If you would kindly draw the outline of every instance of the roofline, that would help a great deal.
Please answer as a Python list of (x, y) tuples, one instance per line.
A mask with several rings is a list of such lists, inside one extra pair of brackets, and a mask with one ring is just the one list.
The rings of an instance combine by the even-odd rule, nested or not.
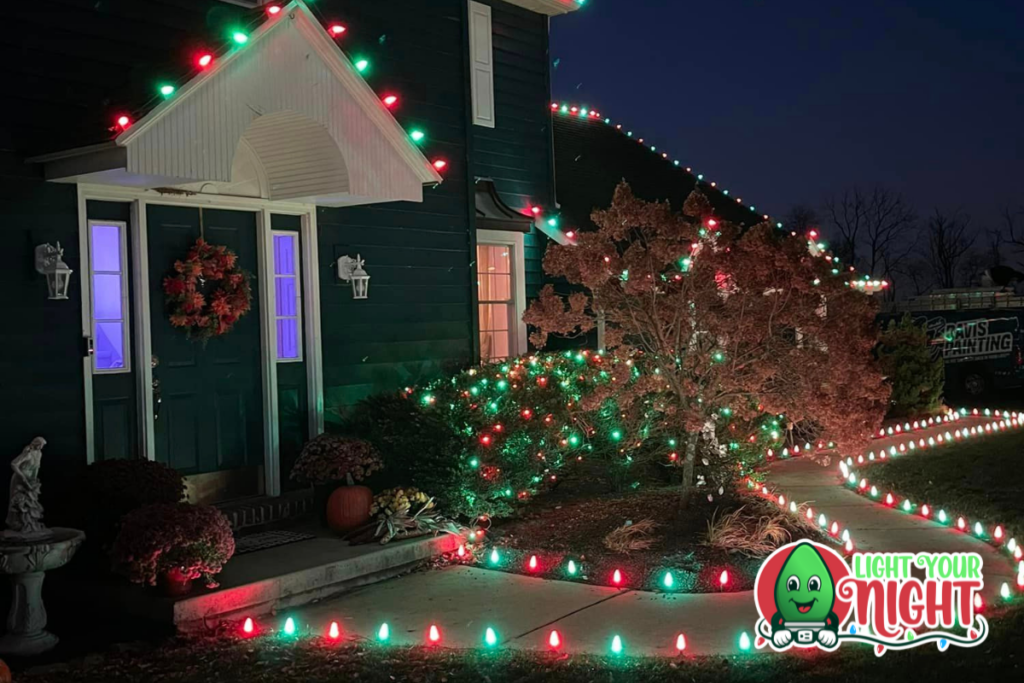
[(89, 155), (94, 153), (107, 151), (118, 147), (115, 141), (111, 140), (105, 142), (39, 155), (24, 159), (28, 163), (45, 163)]
[(581, 9), (583, 3), (579, 0), (503, 0), (507, 3), (513, 5), (548, 16), (553, 16), (567, 14)]

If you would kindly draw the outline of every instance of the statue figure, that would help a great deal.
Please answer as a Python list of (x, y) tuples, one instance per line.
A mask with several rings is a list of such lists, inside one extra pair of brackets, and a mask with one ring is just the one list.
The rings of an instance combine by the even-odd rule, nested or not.
[(2, 535), (6, 538), (36, 539), (48, 536), (50, 532), (43, 523), (43, 508), (39, 500), (41, 486), (38, 476), (41, 465), (42, 449), (47, 443), (42, 437), (37, 437), (10, 463), (13, 473), (10, 484), (10, 497), (5, 530)]

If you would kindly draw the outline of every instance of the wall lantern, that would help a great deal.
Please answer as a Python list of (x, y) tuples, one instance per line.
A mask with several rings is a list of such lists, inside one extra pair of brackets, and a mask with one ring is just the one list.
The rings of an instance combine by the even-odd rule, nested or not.
[(35, 270), (46, 277), (50, 300), (68, 300), (67, 294), (70, 281), (70, 277), (73, 272), (62, 259), (63, 251), (58, 241), (56, 247), (49, 244), (43, 244), (36, 247), (35, 252)]
[(339, 258), (337, 263), (339, 280), (347, 281), (351, 281), (354, 299), (368, 299), (368, 289), (370, 277), (363, 268), (365, 262), (358, 253), (355, 259), (347, 255)]

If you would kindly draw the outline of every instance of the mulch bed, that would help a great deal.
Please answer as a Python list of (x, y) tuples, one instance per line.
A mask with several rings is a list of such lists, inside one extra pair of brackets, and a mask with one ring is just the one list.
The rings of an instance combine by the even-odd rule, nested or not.
[[(519, 518), (503, 522), (492, 530), (488, 544), (498, 547), (501, 559), (496, 567), (490, 563), (486, 551), (481, 559), (481, 566), (545, 578), (583, 581), (603, 585), (614, 585), (612, 578), (617, 569), (623, 577), (619, 587), (646, 590), (666, 590), (662, 582), (666, 570), (673, 574), (672, 592), (720, 592), (752, 589), (762, 559), (711, 547), (704, 542), (712, 516), (726, 514), (745, 504), (754, 516), (771, 511), (772, 506), (752, 496), (717, 496), (710, 504), (704, 497), (694, 501), (688, 510), (680, 510), (680, 490), (676, 487), (659, 487), (623, 494), (552, 497), (535, 501)], [(653, 542), (649, 549), (617, 553), (604, 545), (607, 534), (628, 522), (635, 524), (648, 518), (659, 525), (651, 536)], [(824, 537), (806, 528), (797, 533), (791, 540), (808, 537), (821, 541)], [(571, 558), (579, 567), (577, 574), (571, 577), (565, 568)], [(728, 582), (723, 586), (720, 580), (723, 571), (728, 571)], [(538, 566), (531, 570), (529, 563), (535, 554)]]

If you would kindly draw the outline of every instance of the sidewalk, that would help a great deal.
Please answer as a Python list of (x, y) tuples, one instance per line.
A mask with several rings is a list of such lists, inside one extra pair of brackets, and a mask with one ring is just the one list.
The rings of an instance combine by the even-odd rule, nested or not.
[[(469, 567), (454, 567), (443, 570), (419, 573), (361, 589), (339, 598), (287, 613), (311, 633), (325, 633), (331, 621), (338, 621), (346, 638), (374, 639), (382, 622), (389, 623), (392, 644), (401, 645), (424, 644), (431, 624), (440, 628), (440, 646), (459, 648), (481, 648), (487, 627), (495, 629), (500, 646), (529, 650), (546, 649), (549, 632), (555, 628), (562, 637), (562, 652), (608, 654), (615, 634), (621, 636), (624, 654), (676, 656), (676, 636), (685, 633), (688, 654), (739, 654), (741, 633), (752, 635), (757, 615), (750, 592), (678, 595), (643, 592), (540, 579)], [(979, 540), (915, 516), (884, 508), (838, 485), (838, 458), (827, 468), (803, 457), (776, 462), (769, 478), (777, 490), (796, 502), (810, 502), (814, 508), (849, 529), (858, 551), (971, 551), (980, 553), (985, 561), (986, 602), (993, 600), (1002, 582), (1015, 580), (1006, 557)], [(951, 424), (873, 441), (873, 450), (943, 433), (954, 430)], [(981, 423), (977, 418), (963, 418), (957, 426)], [(926, 451), (905, 457), (929, 457)]]

